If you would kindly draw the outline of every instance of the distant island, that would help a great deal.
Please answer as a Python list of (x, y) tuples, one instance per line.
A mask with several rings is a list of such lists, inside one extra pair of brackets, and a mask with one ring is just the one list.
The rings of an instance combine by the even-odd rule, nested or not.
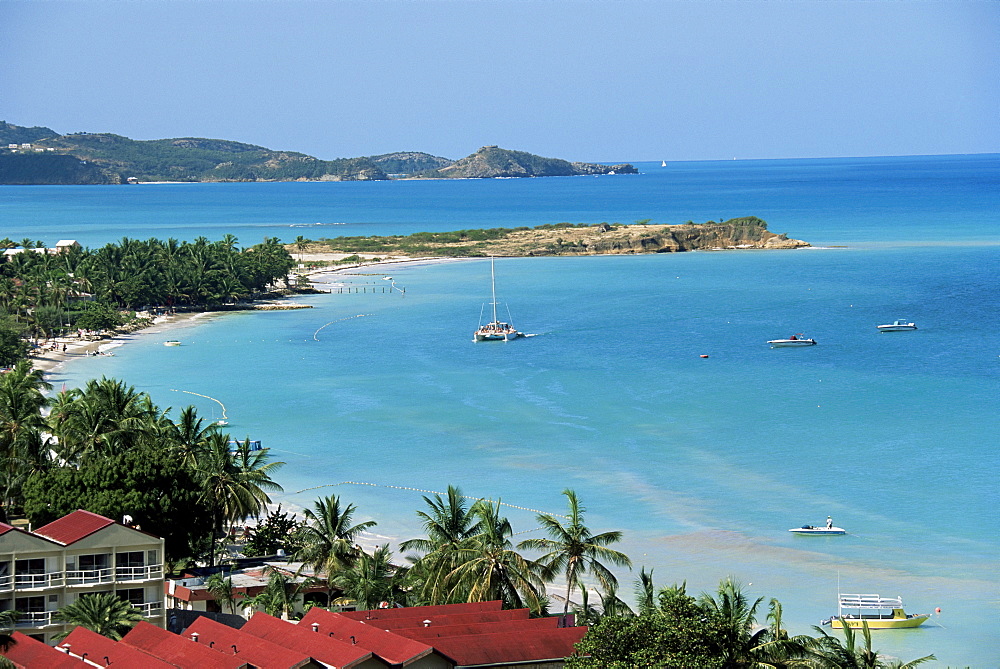
[(299, 152), (277, 151), (259, 146), (226, 140), (191, 138), (136, 140), (110, 133), (85, 133), (60, 134), (46, 127), (26, 127), (0, 122), (0, 185), (27, 185), (122, 184), (159, 181), (182, 182), (329, 181), (386, 180), (396, 178), (505, 178), (638, 173), (631, 164), (609, 165), (573, 162), (488, 146), (457, 161), (420, 152), (398, 152), (372, 156), (323, 160)]
[(313, 255), (321, 253), (416, 257), (556, 256), (663, 253), (702, 250), (751, 249), (791, 249), (811, 246), (806, 242), (768, 231), (766, 222), (753, 216), (730, 219), (722, 222), (709, 221), (699, 224), (689, 222), (678, 225), (652, 224), (645, 220), (626, 225), (605, 223), (576, 225), (569, 223), (550, 224), (536, 227), (502, 228), (431, 233), (427, 232), (403, 236), (338, 237), (314, 242), (303, 239), (285, 247), (290, 251)]

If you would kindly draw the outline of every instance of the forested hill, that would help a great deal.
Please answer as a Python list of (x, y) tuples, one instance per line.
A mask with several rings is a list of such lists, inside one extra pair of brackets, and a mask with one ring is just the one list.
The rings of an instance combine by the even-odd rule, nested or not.
[(0, 184), (82, 184), (163, 181), (196, 182), (271, 181), (330, 181), (383, 180), (393, 177), (456, 178), (497, 178), (637, 173), (632, 164), (608, 165), (573, 162), (488, 146), (458, 161), (419, 152), (400, 152), (364, 157), (323, 160), (299, 152), (279, 151), (235, 141), (191, 137), (153, 140), (134, 140), (117, 134), (81, 132), (63, 135), (44, 127), (22, 127), (0, 121)]
[(633, 174), (638, 172), (631, 164), (607, 165), (567, 161), (562, 159), (546, 158), (525, 152), (503, 149), (496, 146), (486, 146), (471, 155), (457, 161), (448, 166), (426, 172), (418, 176), (429, 178), (501, 178), (586, 175), (607, 174)]

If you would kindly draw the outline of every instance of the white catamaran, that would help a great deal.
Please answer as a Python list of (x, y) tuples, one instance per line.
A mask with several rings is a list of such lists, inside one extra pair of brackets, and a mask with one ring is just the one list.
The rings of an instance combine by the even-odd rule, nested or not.
[[(491, 270), (492, 308), (493, 320), (485, 325), (481, 324), (475, 332), (473, 341), (477, 342), (484, 341), (509, 341), (524, 335), (516, 330), (510, 323), (499, 321), (497, 313), (497, 304), (495, 284), (494, 260), (491, 256)], [(481, 313), (480, 322), (482, 318)]]

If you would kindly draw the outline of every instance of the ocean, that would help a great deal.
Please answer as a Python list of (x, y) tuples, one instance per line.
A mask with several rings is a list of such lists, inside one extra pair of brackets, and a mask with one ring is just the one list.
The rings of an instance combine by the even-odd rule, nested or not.
[[(786, 251), (721, 251), (637, 256), (497, 259), (497, 295), (517, 328), (534, 336), (504, 343), (471, 343), (483, 303), (490, 299), (490, 263), (484, 259), (392, 265), (339, 278), (376, 291), (298, 298), (312, 309), (207, 316), (167, 333), (139, 336), (110, 357), (75, 360), (50, 375), (56, 389), (105, 375), (124, 379), (164, 406), (196, 405), (207, 418), (219, 418), (223, 402), (233, 437), (260, 439), (285, 466), (279, 474), (284, 508), (308, 507), (319, 495), (337, 494), (379, 523), (366, 545), (418, 537), (421, 496), (457, 484), (466, 495), (503, 500), (520, 539), (538, 535), (534, 512), (563, 513), (565, 488), (576, 490), (593, 530), (621, 529), (636, 570), (619, 573), (622, 595), (629, 596), (640, 565), (652, 570), (658, 585), (686, 582), (689, 592), (711, 591), (727, 575), (739, 577), (753, 597), (778, 598), (792, 633), (805, 633), (835, 612), (838, 591), (902, 596), (908, 612), (942, 611), (920, 629), (875, 633), (875, 647), (907, 660), (935, 652), (939, 666), (1000, 667), (1000, 485), (1000, 401), (1000, 155), (638, 164), (640, 175), (515, 180), (256, 184), (172, 184), (108, 187), (0, 187), (3, 236), (44, 240), (75, 239), (92, 248), (125, 236), (189, 239), (234, 234), (246, 246), (265, 238), (311, 238), (559, 223), (633, 222), (678, 223), (754, 215), (767, 220), (771, 230), (810, 242), (815, 248)], [(840, 537), (800, 537), (786, 530), (829, 516), (849, 533)], [(765, 341), (794, 333), (814, 337), (817, 347), (772, 350)], [(901, 318), (917, 322), (917, 332), (879, 333), (874, 325)], [(406, 291), (379, 292), (392, 283)]]

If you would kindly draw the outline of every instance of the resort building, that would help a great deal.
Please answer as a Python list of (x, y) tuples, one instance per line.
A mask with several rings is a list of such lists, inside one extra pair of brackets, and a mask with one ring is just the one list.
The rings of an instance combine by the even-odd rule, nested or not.
[[(83, 660), (90, 666), (154, 667), (167, 666), (188, 669), (257, 667), (261, 669), (309, 669), (327, 667), (350, 669), (385, 669), (391, 667), (419, 669), (561, 669), (588, 628), (565, 626), (573, 617), (530, 618), (526, 608), (504, 612), (500, 601), (337, 613), (314, 607), (298, 623), (256, 612), (248, 622), (239, 620), (231, 627), (201, 615), (178, 635), (142, 621), (118, 643), (82, 628), (75, 629), (54, 651), (68, 660)], [(46, 651), (30, 645), (28, 639), (20, 649), (16, 643), (5, 655), (12, 659)], [(36, 666), (76, 666), (50, 663)]]
[(114, 592), (140, 610), (151, 623), (164, 627), (163, 590), (163, 539), (87, 511), (79, 510), (33, 531), (28, 531), (0, 522), (0, 610), (15, 610), (20, 613), (15, 629), (39, 641), (52, 643), (54, 635), (66, 630), (66, 626), (56, 617), (57, 610), (76, 601), (81, 595)]

